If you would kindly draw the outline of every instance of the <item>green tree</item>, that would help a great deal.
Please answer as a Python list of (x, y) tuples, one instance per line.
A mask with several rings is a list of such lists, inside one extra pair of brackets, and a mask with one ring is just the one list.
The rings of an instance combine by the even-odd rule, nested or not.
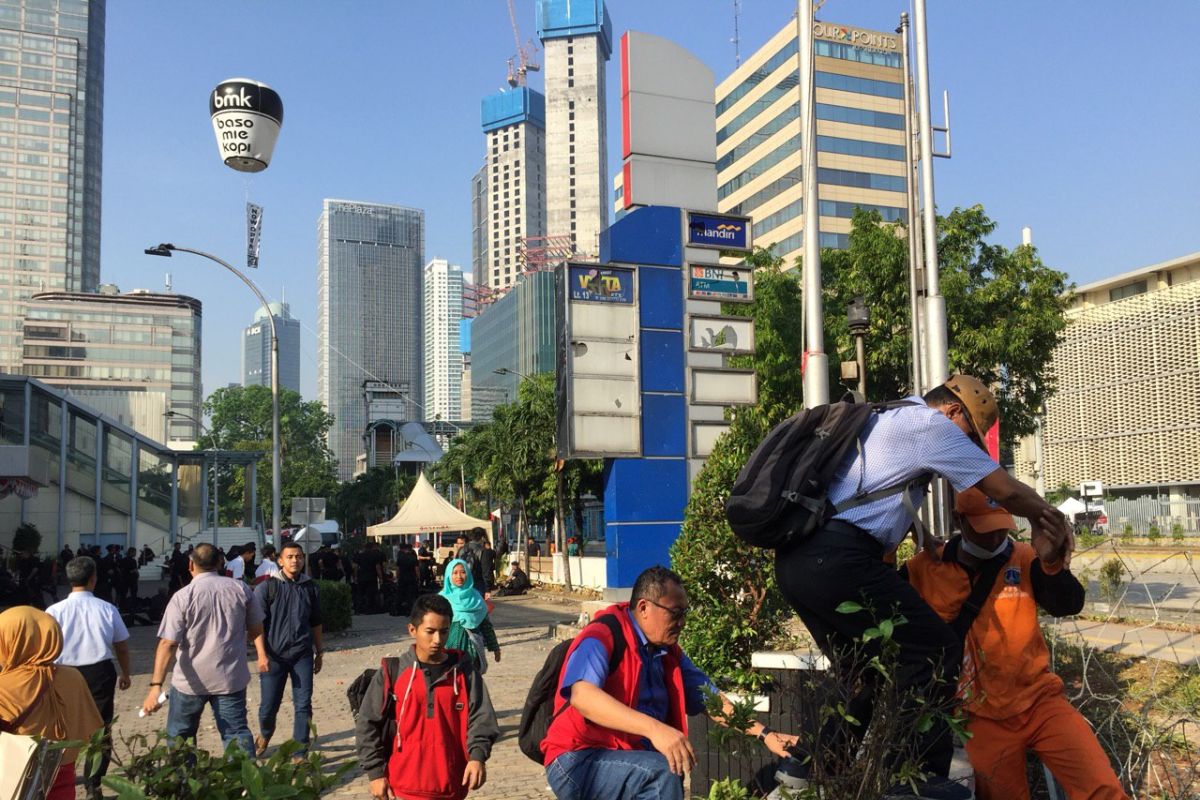
[(393, 467), (374, 467), (348, 481), (344, 482), (338, 486), (331, 499), (330, 507), (327, 511), (327, 517), (338, 520), (342, 530), (349, 532), (390, 518), (411, 492), (416, 482), (415, 476), (398, 472)]
[(755, 354), (737, 358), (735, 365), (756, 369), (759, 404), (731, 411), (731, 429), (719, 439), (698, 476), (689, 499), (680, 536), (671, 547), (671, 564), (683, 579), (693, 612), (681, 638), (681, 644), (702, 669), (719, 681), (738, 683), (747, 680), (751, 653), (773, 642), (791, 611), (775, 584), (774, 551), (752, 547), (739, 540), (729, 528), (724, 506), (738, 472), (767, 431), (799, 409), (802, 383), (799, 364), (801, 304), (796, 274), (782, 272), (782, 259), (759, 247), (747, 258), (755, 270), (755, 303), (724, 305), (723, 313), (754, 317), (756, 346)]
[[(1021, 246), (1013, 250), (986, 242), (997, 226), (978, 204), (969, 208), (957, 208), (938, 220), (938, 251), (941, 289), (947, 308), (949, 371), (968, 373), (995, 387), (1006, 443), (1034, 431), (1034, 417), (1056, 387), (1049, 361), (1066, 325), (1064, 314), (1069, 302), (1067, 275), (1044, 265), (1033, 246)], [(871, 324), (866, 340), (869, 399), (892, 399), (910, 391), (910, 318), (907, 233), (903, 223), (884, 224), (878, 212), (856, 211), (847, 251), (823, 251), (822, 268), (825, 292), (826, 348), (831, 354), (831, 365), (853, 358), (854, 347), (845, 320), (845, 306), (856, 296), (863, 296), (871, 312)]]
[[(281, 479), (283, 515), (287, 517), (293, 497), (329, 497), (337, 487), (336, 463), (327, 445), (327, 435), (334, 419), (319, 401), (303, 401), (296, 391), (280, 389), (280, 423), (282, 472)], [(210, 432), (199, 439), (198, 450), (213, 447), (227, 450), (260, 451), (266, 454), (257, 464), (257, 497), (264, 519), (270, 520), (272, 504), (272, 406), (270, 389), (262, 386), (235, 387), (217, 389), (204, 403), (204, 413), (211, 418)], [(222, 519), (227, 520), (241, 516), (241, 505), (246, 489), (243, 469), (221, 469), (220, 484)]]

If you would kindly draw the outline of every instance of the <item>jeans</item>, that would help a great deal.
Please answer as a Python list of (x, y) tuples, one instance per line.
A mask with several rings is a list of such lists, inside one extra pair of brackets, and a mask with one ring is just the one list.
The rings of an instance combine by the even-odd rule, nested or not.
[(309, 740), (309, 723), (312, 715), (313, 667), (313, 655), (309, 653), (291, 662), (270, 659), (268, 672), (259, 674), (261, 694), (259, 713), (260, 730), (262, 738), (269, 741), (275, 732), (276, 716), (282, 701), (285, 683), (290, 676), (294, 709), (293, 739), (307, 747)]
[[(98, 663), (76, 667), (87, 683), (90, 693), (111, 736), (111, 725), (114, 714), (114, 700), (117, 678), (117, 673), (111, 661), (107, 660)], [(99, 792), (101, 779), (106, 775), (111, 761), (111, 741), (105, 747), (96, 772), (89, 775), (85, 764), (85, 784), (91, 793)]]
[(225, 748), (234, 741), (247, 753), (254, 754), (253, 737), (247, 723), (246, 690), (222, 695), (192, 695), (184, 693), (172, 687), (170, 691), (167, 726), (167, 733), (170, 738), (180, 737), (194, 741), (205, 705), (211, 706), (218, 730)]
[(683, 780), (671, 772), (665, 757), (656, 751), (591, 749), (563, 753), (546, 768), (547, 779), (557, 800), (683, 800)]
[[(894, 627), (892, 639), (899, 647), (893, 675), (904, 711), (911, 723), (924, 707), (922, 701), (949, 712), (956, 687), (962, 650), (960, 640), (895, 568), (882, 562), (883, 546), (864, 532), (846, 523), (834, 520), (791, 548), (776, 554), (776, 576), (781, 593), (798, 614), (825, 656), (841, 663), (849, 676), (865, 669), (864, 687), (850, 701), (846, 712), (859, 723), (851, 724), (836, 715), (826, 723), (819, 739), (821, 752), (807, 754), (821, 763), (826, 774), (839, 772), (849, 764), (872, 717), (874, 703), (871, 671), (865, 665), (879, 651), (875, 642), (863, 643), (866, 630), (876, 625), (875, 616), (866, 610), (850, 614), (837, 612), (838, 605), (848, 600), (873, 607), (880, 620), (902, 615), (906, 621)], [(951, 731), (939, 715), (928, 730), (913, 737), (920, 768), (935, 776), (947, 776), (953, 751)]]

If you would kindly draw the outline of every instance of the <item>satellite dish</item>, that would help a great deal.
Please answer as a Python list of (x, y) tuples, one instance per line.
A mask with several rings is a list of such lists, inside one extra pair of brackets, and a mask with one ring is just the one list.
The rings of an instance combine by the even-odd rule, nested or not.
[(246, 78), (233, 78), (221, 82), (214, 89), (210, 97), (210, 115), (220, 155), (226, 165), (237, 171), (255, 173), (266, 169), (270, 161), (283, 119), (283, 105), (279, 94), (262, 82)]

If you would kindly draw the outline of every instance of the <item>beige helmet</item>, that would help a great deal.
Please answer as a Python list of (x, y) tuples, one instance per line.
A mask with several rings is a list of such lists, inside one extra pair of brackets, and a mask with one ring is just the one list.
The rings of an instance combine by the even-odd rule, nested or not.
[(945, 382), (944, 387), (957, 397), (965, 410), (969, 421), (981, 443), (985, 440), (986, 433), (998, 419), (998, 409), (996, 400), (990, 389), (978, 379), (971, 376), (957, 374), (952, 376)]

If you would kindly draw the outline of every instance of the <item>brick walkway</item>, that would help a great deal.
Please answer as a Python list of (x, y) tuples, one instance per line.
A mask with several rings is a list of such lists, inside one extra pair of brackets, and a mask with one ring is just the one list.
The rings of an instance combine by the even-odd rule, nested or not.
[[(502, 732), (487, 765), (489, 779), (484, 787), (470, 796), (479, 800), (507, 798), (526, 800), (551, 798), (542, 770), (518, 750), (515, 735), (528, 686), (554, 643), (547, 632), (552, 624), (572, 620), (578, 613), (578, 601), (559, 603), (546, 597), (497, 598), (493, 620), (502, 649), (502, 663), (491, 662), (485, 678)], [(385, 655), (395, 655), (408, 644), (405, 619), (378, 615), (354, 617), (354, 630), (329, 638), (323, 671), (316, 676), (313, 703), (313, 717), (319, 734), (315, 748), (336, 765), (355, 759), (353, 719), (345, 696), (346, 687), (365, 669), (377, 665)], [(116, 696), (116, 739), (136, 733), (150, 734), (166, 725), (166, 708), (142, 720), (136, 715), (147, 690), (156, 640), (153, 628), (134, 628), (131, 632), (131, 650), (134, 675), (131, 689)], [(366, 779), (356, 768), (350, 772), (346, 783), (326, 796), (334, 798), (369, 798)], [(210, 712), (205, 712), (197, 743), (211, 751), (220, 750), (220, 741)], [(277, 722), (277, 744), (290, 733), (292, 722), (290, 696), (287, 692)], [(248, 701), (251, 729), (257, 734), (258, 681), (251, 680)]]

